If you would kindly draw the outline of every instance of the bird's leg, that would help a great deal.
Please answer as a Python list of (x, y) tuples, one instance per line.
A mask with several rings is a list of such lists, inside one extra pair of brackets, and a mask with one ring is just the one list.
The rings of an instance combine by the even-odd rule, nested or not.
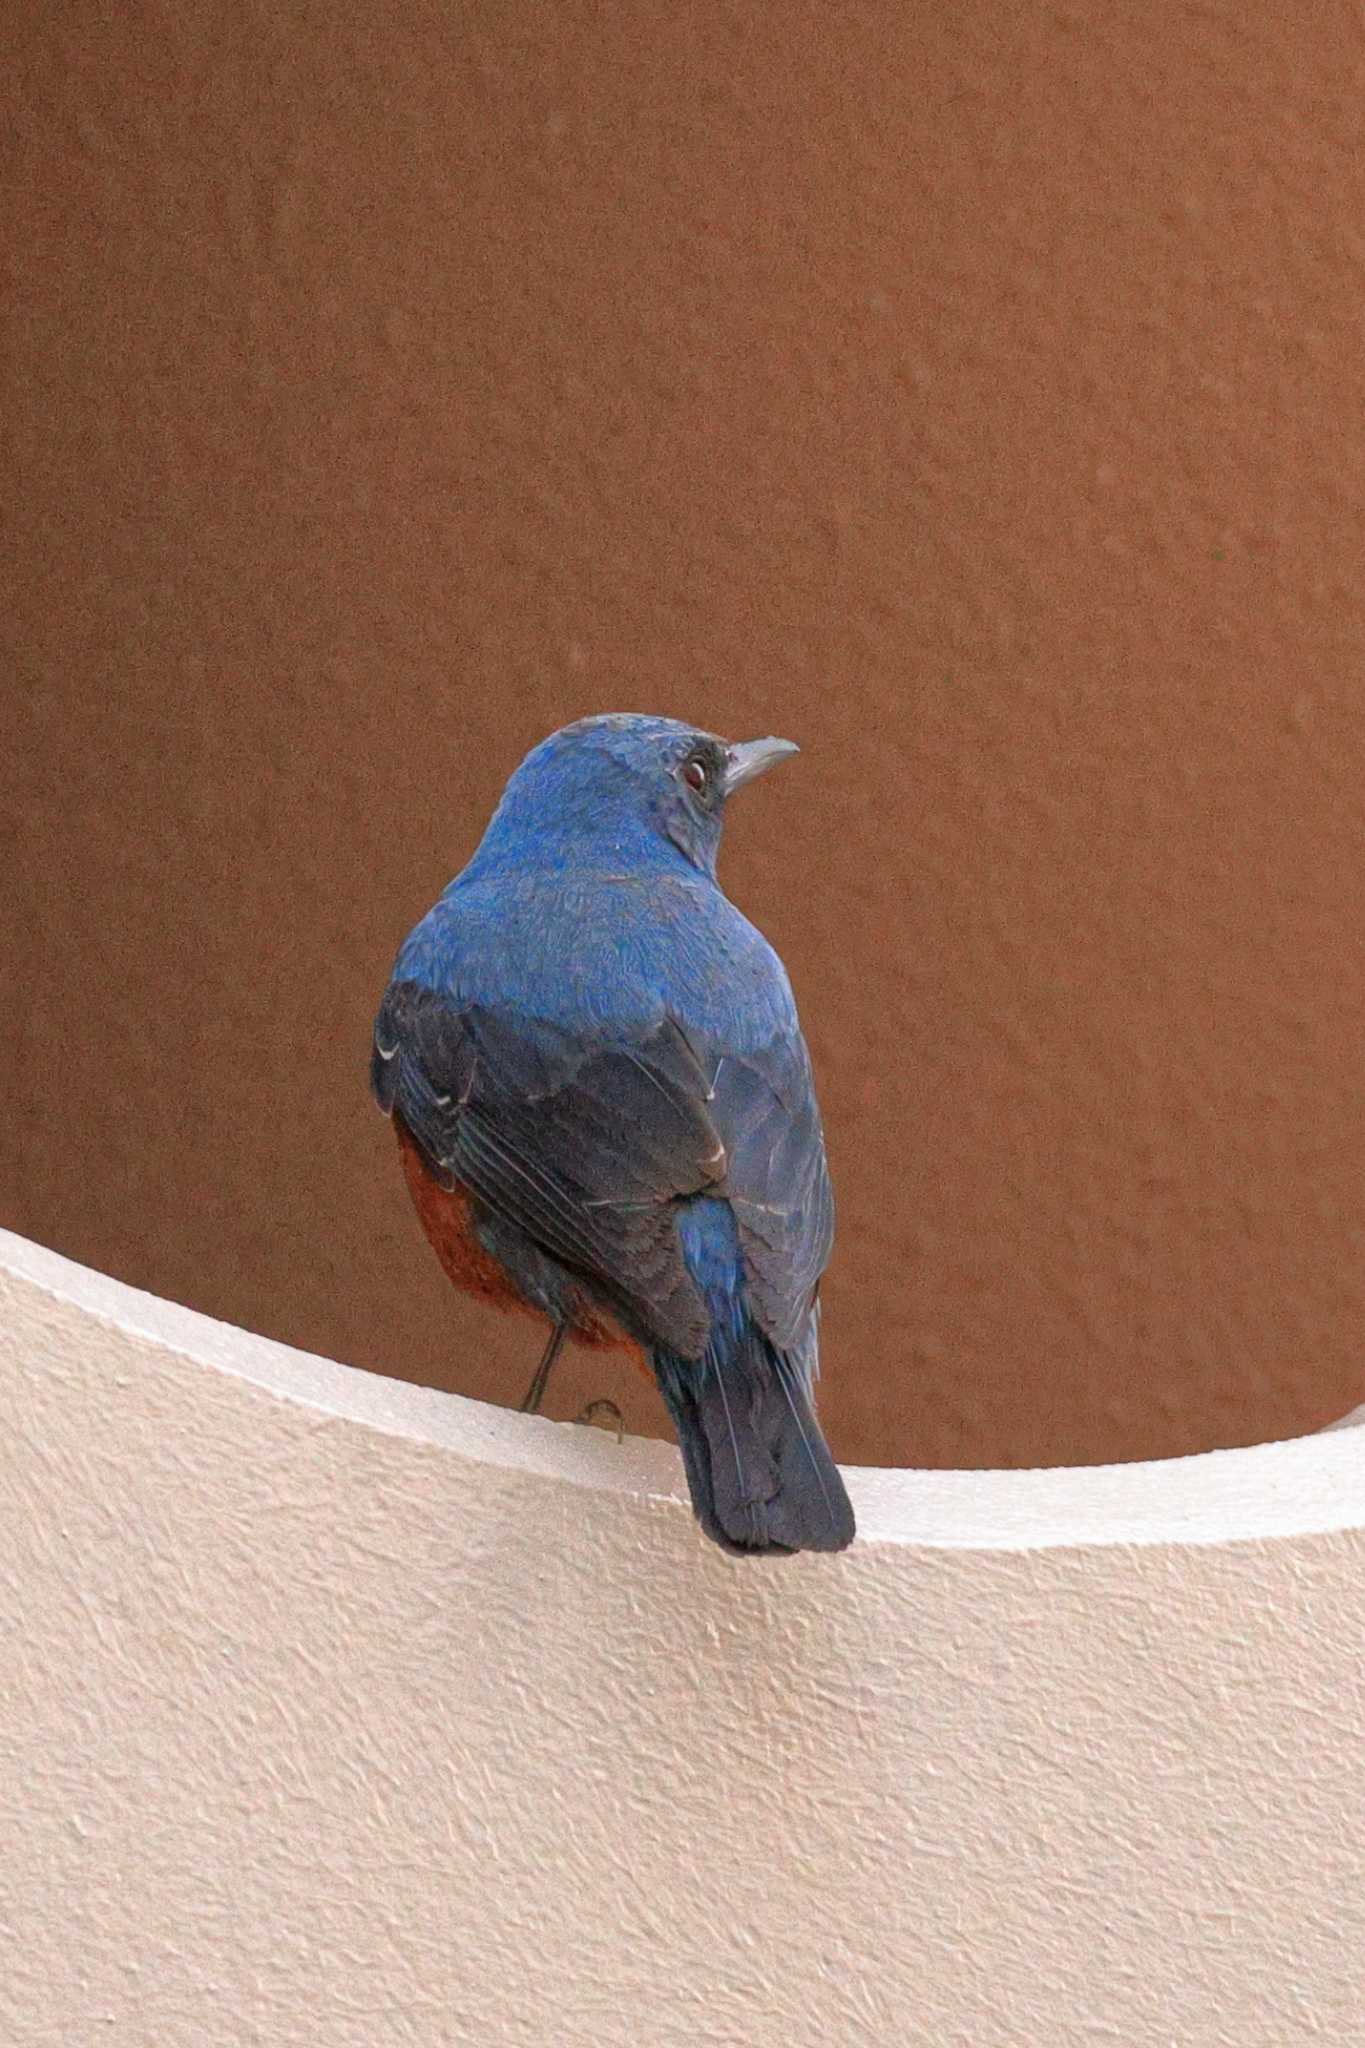
[(550, 1374), (568, 1333), (569, 1325), (567, 1320), (560, 1320), (554, 1324), (547, 1344), (518, 1412), (532, 1414), (538, 1411), (546, 1390)]

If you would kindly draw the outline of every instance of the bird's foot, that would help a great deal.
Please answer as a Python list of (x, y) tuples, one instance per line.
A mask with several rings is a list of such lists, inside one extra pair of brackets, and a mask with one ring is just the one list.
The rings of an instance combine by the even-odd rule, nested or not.
[(624, 1441), (624, 1420), (617, 1404), (609, 1398), (598, 1398), (587, 1403), (574, 1418), (575, 1424), (594, 1426), (599, 1416), (608, 1416), (613, 1419), (618, 1445)]

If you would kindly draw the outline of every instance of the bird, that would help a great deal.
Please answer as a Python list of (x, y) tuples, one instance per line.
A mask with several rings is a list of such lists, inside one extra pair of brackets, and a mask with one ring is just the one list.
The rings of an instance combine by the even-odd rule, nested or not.
[(611, 712), (574, 721), (536, 745), (512, 774), (472, 858), (401, 944), (374, 1023), (372, 1092), (397, 1132), (405, 1179), (420, 1221), (449, 1279), (468, 1294), (549, 1320), (549, 1338), (521, 1408), (536, 1410), (564, 1341), (630, 1348), (657, 1382), (677, 1434), (694, 1513), (704, 1533), (735, 1557), (843, 1550), (855, 1537), (854, 1510), (816, 1418), (821, 1276), (832, 1251), (833, 1199), (813, 1075), (787, 972), (773, 947), (723, 893), (715, 869), (728, 800), (798, 747), (777, 737), (734, 743), (670, 718)]

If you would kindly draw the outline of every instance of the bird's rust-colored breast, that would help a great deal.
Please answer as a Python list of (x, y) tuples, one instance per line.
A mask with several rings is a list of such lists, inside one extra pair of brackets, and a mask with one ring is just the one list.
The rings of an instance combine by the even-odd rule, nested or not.
[[(519, 1309), (537, 1316), (543, 1313), (522, 1295), (505, 1268), (480, 1243), (473, 1226), (471, 1193), (458, 1182), (448, 1191), (430, 1176), (418, 1144), (398, 1113), (392, 1115), (406, 1181), (419, 1221), (449, 1280), (460, 1290), (503, 1310)], [(595, 1306), (582, 1297), (574, 1309), (573, 1336), (589, 1348), (618, 1348), (630, 1351), (646, 1377), (653, 1377), (639, 1345)]]
[(406, 1182), (421, 1225), (449, 1279), (458, 1289), (505, 1309), (518, 1307), (534, 1312), (501, 1264), (482, 1247), (473, 1231), (470, 1194), (459, 1182), (449, 1191), (436, 1182), (427, 1170), (420, 1148), (400, 1116), (393, 1117)]

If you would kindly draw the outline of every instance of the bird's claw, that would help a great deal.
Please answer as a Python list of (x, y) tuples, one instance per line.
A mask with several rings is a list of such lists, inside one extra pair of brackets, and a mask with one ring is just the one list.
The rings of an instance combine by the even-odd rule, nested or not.
[(624, 1441), (624, 1420), (617, 1404), (609, 1398), (602, 1397), (588, 1402), (573, 1419), (575, 1424), (594, 1426), (598, 1416), (606, 1414), (614, 1419), (615, 1433), (618, 1445)]

